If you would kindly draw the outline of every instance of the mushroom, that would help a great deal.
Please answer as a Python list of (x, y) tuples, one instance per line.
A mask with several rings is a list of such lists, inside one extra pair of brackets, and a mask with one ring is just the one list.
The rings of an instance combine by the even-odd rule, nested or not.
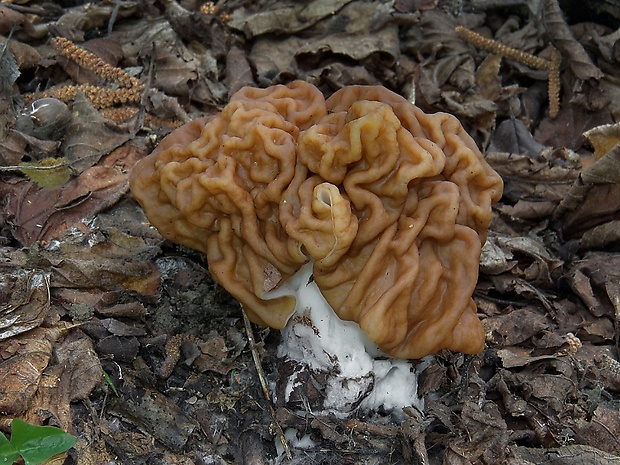
[(427, 114), (398, 95), (380, 86), (346, 86), (327, 99), (313, 86), (301, 81), (262, 89), (246, 87), (237, 92), (220, 114), (189, 123), (171, 133), (150, 155), (138, 163), (131, 176), (131, 190), (152, 223), (165, 238), (204, 252), (213, 277), (241, 302), (253, 322), (279, 329), (305, 321), (308, 328), (315, 326), (307, 312), (314, 304), (301, 301), (297, 296), (310, 279), (336, 319), (360, 330), (365, 336), (355, 335), (374, 360), (382, 354), (402, 359), (418, 359), (445, 348), (472, 354), (482, 351), (485, 336), (471, 295), (477, 282), (479, 255), (491, 217), (491, 204), (501, 197), (502, 183), (456, 118), (445, 113)]

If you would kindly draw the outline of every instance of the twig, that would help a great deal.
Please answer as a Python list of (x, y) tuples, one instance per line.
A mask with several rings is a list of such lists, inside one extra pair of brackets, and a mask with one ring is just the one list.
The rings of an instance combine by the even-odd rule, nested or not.
[(292, 459), (292, 455), (282, 429), (276, 418), (276, 413), (267, 384), (264, 372), (261, 363), (250, 321), (247, 316), (245, 309), (242, 308), (242, 313), (245, 327), (253, 359), (257, 372), (264, 396), (267, 402), (272, 420), (273, 425), (275, 426), (278, 436), (287, 457), (290, 461)]

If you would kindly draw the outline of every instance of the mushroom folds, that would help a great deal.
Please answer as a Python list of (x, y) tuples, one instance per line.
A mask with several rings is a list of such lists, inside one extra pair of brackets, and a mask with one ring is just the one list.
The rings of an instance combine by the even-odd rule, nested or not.
[(166, 137), (153, 153), (138, 163), (131, 176), (131, 190), (154, 226), (170, 240), (204, 252), (214, 278), (244, 305), (252, 321), (281, 330), (295, 309), (295, 297), (287, 295), (271, 298), (270, 291), (279, 288), (307, 262), (312, 262), (314, 281), (340, 319), (355, 321), (385, 353), (401, 358), (420, 358), (444, 348), (475, 354), (483, 348), (484, 333), (471, 296), (477, 281), (479, 255), (491, 217), (491, 204), (501, 196), (502, 183), (455, 117), (442, 113), (428, 115), (398, 95), (379, 86), (347, 86), (326, 99), (313, 85), (298, 81), (265, 89), (242, 88), (219, 114), (186, 124)]

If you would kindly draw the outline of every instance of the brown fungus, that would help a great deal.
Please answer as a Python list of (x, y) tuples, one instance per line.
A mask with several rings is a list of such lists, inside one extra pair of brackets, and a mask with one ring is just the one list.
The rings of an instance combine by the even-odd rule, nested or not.
[(220, 114), (189, 123), (167, 136), (155, 151), (138, 164), (131, 175), (131, 192), (144, 208), (150, 221), (167, 239), (204, 252), (214, 278), (244, 305), (252, 321), (281, 330), (295, 309), (295, 296), (265, 299), (267, 291), (278, 288), (307, 262), (312, 261), (314, 280), (339, 318), (355, 321), (384, 352), (398, 358), (420, 358), (444, 348), (477, 354), (484, 346), (484, 333), (471, 296), (477, 281), (479, 255), (491, 217), (491, 204), (500, 198), (503, 184), (455, 117), (442, 113), (428, 115), (395, 93), (378, 86), (346, 86), (326, 100), (314, 86), (298, 80), (286, 86), (240, 89)]

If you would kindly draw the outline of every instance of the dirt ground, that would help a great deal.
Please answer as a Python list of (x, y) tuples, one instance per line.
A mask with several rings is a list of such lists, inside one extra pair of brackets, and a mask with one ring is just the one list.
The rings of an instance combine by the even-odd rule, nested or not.
[[(74, 448), (51, 463), (204, 465), (229, 464), (605, 464), (620, 463), (620, 123), (620, 7), (605, 1), (506, 0), (276, 1), (113, 0), (86, 3), (76, 0), (49, 2), (15, 0), (0, 4), (0, 199), (0, 428), (8, 433), (11, 418), (60, 427), (79, 438)], [(482, 254), (479, 280), (474, 296), (486, 333), (485, 351), (472, 357), (442, 350), (421, 374), (419, 392), (425, 403), (424, 413), (408, 407), (402, 415), (357, 412), (346, 418), (314, 411), (305, 399), (272, 405), (263, 395), (239, 304), (211, 279), (203, 255), (162, 239), (128, 192), (128, 172), (172, 129), (199, 116), (217, 113), (238, 88), (290, 82), (298, 78), (314, 84), (327, 96), (347, 84), (383, 84), (428, 112), (445, 111), (458, 117), (505, 183)], [(253, 326), (256, 349), (269, 382), (275, 385), (286, 364), (275, 356), (280, 332)], [(467, 40), (456, 29), (458, 25), (499, 42)]]

